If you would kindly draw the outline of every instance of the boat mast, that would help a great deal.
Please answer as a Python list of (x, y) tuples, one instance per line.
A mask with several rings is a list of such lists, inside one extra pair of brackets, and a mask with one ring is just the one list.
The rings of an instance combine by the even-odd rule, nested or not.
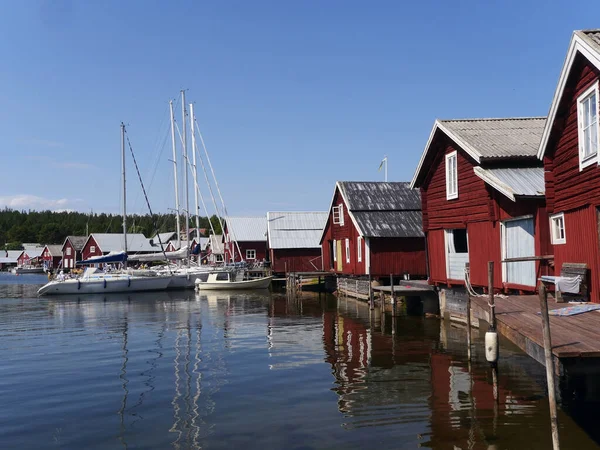
[(177, 248), (180, 249), (181, 245), (181, 241), (180, 214), (178, 184), (177, 157), (176, 151), (175, 128), (174, 117), (173, 104), (172, 99), (169, 103), (170, 109), (171, 131), (172, 148), (173, 160), (174, 177), (175, 197), (176, 221), (177, 239)]
[(127, 236), (126, 213), (126, 184), (125, 161), (125, 126), (123, 122), (121, 122), (121, 146), (122, 168), (122, 177), (123, 199), (123, 227), (124, 249), (125, 253), (127, 253)]
[(200, 240), (199, 229), (199, 216), (198, 187), (197, 177), (196, 150), (195, 130), (194, 123), (194, 110), (193, 105), (191, 102), (189, 106), (190, 125), (191, 129), (192, 147), (192, 152), (193, 156), (192, 161), (192, 172), (194, 183), (195, 210), (196, 237), (199, 245)]
[(184, 164), (185, 196), (185, 201), (186, 205), (185, 212), (185, 216), (186, 224), (185, 222), (186, 238), (186, 256), (189, 265), (189, 192), (188, 169), (188, 163), (189, 163), (187, 150), (186, 127), (186, 119), (185, 96), (185, 91), (181, 89), (182, 103), (182, 135), (183, 157)]

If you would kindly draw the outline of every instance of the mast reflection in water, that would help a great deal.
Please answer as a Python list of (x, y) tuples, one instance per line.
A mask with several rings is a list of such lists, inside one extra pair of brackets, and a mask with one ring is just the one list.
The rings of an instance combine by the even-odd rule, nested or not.
[[(383, 317), (360, 302), (304, 293), (302, 300), (257, 293), (149, 293), (140, 295), (34, 298), (36, 284), (0, 285), (0, 359), (0, 393), (4, 401), (0, 413), (0, 440), (5, 448), (161, 448), (188, 449), (211, 448), (383, 448), (486, 449), (518, 448), (543, 449), (551, 447), (543, 368), (503, 340), (497, 402), (493, 399), (490, 373), (482, 351), (482, 339), (476, 336), (474, 363), (466, 364), (465, 328), (418, 316)], [(595, 441), (567, 415), (561, 412), (561, 440), (565, 448), (599, 448)]]

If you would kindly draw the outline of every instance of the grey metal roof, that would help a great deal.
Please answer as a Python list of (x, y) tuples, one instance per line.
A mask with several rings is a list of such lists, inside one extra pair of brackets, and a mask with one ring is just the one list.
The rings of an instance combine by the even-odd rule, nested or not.
[(406, 182), (337, 182), (347, 204), (348, 209), (352, 211), (357, 210), (363, 211), (392, 210), (421, 210), (421, 205), (420, 192), (417, 190), (410, 189), (410, 183)]
[(421, 211), (354, 211), (352, 214), (356, 222), (359, 229), (364, 237), (423, 237), (422, 224), (422, 215)]
[(42, 255), (42, 250), (43, 252), (44, 247), (29, 247), (24, 250), (24, 251), (30, 259), (36, 258)]
[(20, 256), (23, 251), (24, 250), (8, 250), (8, 251), (0, 253), (1, 256), (5, 256), (9, 258), (13, 258), (16, 260)]
[(470, 147), (462, 149), (468, 152), (471, 150), (481, 158), (536, 157), (546, 120), (542, 117), (531, 117), (529, 118), (501, 118), (479, 119), (449, 120), (440, 120), (439, 122), (452, 138), (456, 137), (460, 142), (456, 142), (461, 146)]
[(216, 254), (224, 254), (224, 249), (223, 236), (224, 235), (221, 234), (217, 235), (210, 235), (209, 238), (209, 245), (211, 249), (211, 253)]
[(61, 256), (62, 258), (62, 245), (46, 245), (49, 251), (51, 256), (56, 257)]
[(155, 245), (160, 245), (159, 242), (159, 238), (160, 236), (160, 241), (164, 244), (168, 243), (171, 239), (175, 238), (176, 240), (176, 232), (163, 232), (165, 233), (160, 233), (156, 234), (151, 238), (154, 242)]
[(81, 251), (86, 242), (88, 238), (87, 236), (67, 236), (66, 240), (67, 239), (69, 240), (76, 251)]
[[(124, 238), (122, 233), (94, 233), (89, 236), (93, 237), (100, 248), (104, 253), (116, 251), (116, 252), (124, 250)], [(156, 248), (150, 244), (149, 239), (139, 232), (138, 234), (127, 234), (127, 251), (132, 253), (139, 252), (155, 252)]]
[(239, 242), (250, 241), (266, 241), (267, 227), (267, 220), (265, 216), (260, 217), (226, 217), (226, 227), (232, 238)]
[(474, 167), (475, 174), (491, 186), (514, 201), (516, 196), (545, 196), (545, 191), (544, 169), (542, 167), (524, 168), (500, 168), (484, 169), (480, 167)]
[(267, 217), (269, 248), (276, 249), (311, 248), (320, 248), (320, 239), (325, 225), (328, 218), (328, 212), (268, 212)]

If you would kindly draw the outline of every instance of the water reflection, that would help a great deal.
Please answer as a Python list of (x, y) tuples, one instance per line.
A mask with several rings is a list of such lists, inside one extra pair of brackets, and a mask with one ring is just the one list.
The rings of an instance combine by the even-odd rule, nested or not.
[[(216, 448), (370, 448), (377, 445), (393, 448), (482, 449), (522, 448), (545, 449), (551, 446), (543, 368), (507, 342), (502, 341), (497, 402), (493, 396), (490, 371), (483, 354), (482, 337), (476, 334), (473, 364), (466, 363), (465, 328), (405, 313), (394, 319), (357, 301), (304, 293), (300, 300), (272, 294), (228, 292), (203, 293), (177, 292), (125, 295), (37, 298), (27, 297), (7, 298), (0, 301), (0, 359), (0, 394), (6, 407), (0, 409), (0, 438), (6, 448), (70, 448), (166, 448), (183, 449)], [(599, 448), (565, 413), (560, 416), (564, 448)], [(34, 291), (35, 286), (24, 286), (22, 292)]]

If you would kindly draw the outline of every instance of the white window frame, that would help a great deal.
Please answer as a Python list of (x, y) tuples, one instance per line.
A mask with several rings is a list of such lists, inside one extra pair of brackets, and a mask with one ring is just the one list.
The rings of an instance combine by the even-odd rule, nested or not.
[[(550, 223), (551, 241), (553, 245), (566, 244), (566, 228), (565, 223), (564, 214), (563, 212), (550, 216)], [(557, 230), (556, 226), (562, 222), (562, 237), (557, 235)]]
[(346, 259), (346, 263), (350, 264), (350, 242), (349, 238), (346, 238), (345, 241)]
[[(600, 143), (599, 110), (600, 97), (599, 94), (599, 83), (596, 82), (580, 95), (577, 99), (578, 135), (579, 161), (580, 171), (596, 162), (600, 165), (600, 160), (598, 157)], [(584, 148), (585, 143), (583, 126), (584, 106), (585, 102), (594, 94), (596, 98), (596, 119), (595, 124), (589, 125), (596, 127), (596, 146), (595, 151), (585, 158), (584, 157)]]
[(335, 239), (332, 241), (333, 245), (333, 261), (336, 262), (337, 262), (337, 242)]
[(223, 255), (219, 254), (215, 254), (215, 262), (223, 262)]
[(71, 256), (71, 247), (67, 247), (66, 251), (66, 255), (69, 256)]
[[(447, 200), (458, 199), (458, 179), (457, 152), (456, 150), (452, 152), (445, 155), (445, 162), (446, 184), (446, 196)], [(455, 166), (451, 167), (452, 161), (454, 161), (454, 165)], [(451, 175), (454, 177), (451, 179)]]
[(95, 253), (96, 249), (96, 246), (90, 246), (90, 251), (91, 253)]
[[(256, 258), (256, 250), (254, 249), (246, 249), (246, 259), (255, 260)], [(251, 255), (253, 256), (250, 256)]]
[(362, 262), (362, 241), (363, 239), (360, 235), (357, 239), (357, 260), (358, 262)]

